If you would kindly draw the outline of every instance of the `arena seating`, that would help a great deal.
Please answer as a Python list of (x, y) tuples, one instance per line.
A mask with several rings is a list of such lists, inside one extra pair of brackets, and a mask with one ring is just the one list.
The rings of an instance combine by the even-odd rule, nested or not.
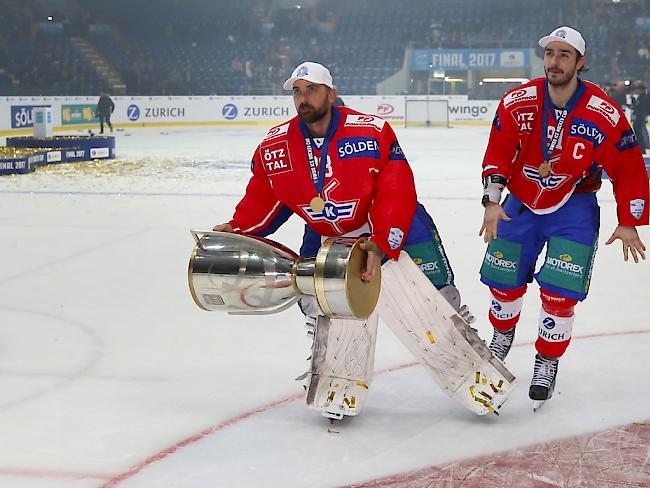
[(407, 3), (397, 3), (392, 0), (320, 0), (311, 8), (288, 7), (260, 0), (112, 0), (108, 2), (88, 2), (81, 0), (6, 0), (5, 24), (9, 27), (0, 32), (0, 69), (0, 89), (2, 95), (33, 94), (94, 95), (111, 86), (71, 43), (71, 38), (82, 36), (120, 75), (128, 94), (234, 95), (282, 93), (281, 82), (296, 64), (307, 59), (319, 61), (331, 67), (341, 94), (375, 94), (376, 84), (402, 69), (405, 48), (479, 48), (536, 47), (537, 36), (560, 24), (576, 25), (588, 39), (590, 79), (600, 82), (626, 77), (647, 80), (650, 75), (650, 61), (645, 54), (650, 46), (650, 30), (634, 30), (635, 18), (650, 15), (650, 6), (643, 2), (618, 3), (577, 0), (568, 5), (558, 0), (543, 2), (505, 2), (501, 0), (411, 0)]

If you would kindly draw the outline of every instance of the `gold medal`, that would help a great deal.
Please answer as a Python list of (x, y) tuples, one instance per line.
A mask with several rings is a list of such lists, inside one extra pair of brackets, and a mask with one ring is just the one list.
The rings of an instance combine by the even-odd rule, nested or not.
[(325, 206), (325, 201), (319, 196), (315, 196), (310, 202), (310, 208), (316, 212), (321, 212), (324, 210)]
[(543, 178), (546, 178), (550, 176), (552, 168), (549, 162), (545, 161), (539, 166), (538, 171), (539, 175)]

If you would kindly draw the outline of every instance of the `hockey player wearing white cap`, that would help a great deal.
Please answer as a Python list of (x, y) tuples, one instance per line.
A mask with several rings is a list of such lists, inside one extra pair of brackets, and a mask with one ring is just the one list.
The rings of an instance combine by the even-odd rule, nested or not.
[[(489, 286), (492, 295), (489, 317), (495, 331), (489, 349), (504, 360), (512, 344), (527, 284), (535, 278), (539, 284), (542, 304), (538, 325), (537, 352), (529, 394), (536, 408), (553, 394), (559, 360), (569, 346), (574, 318), (574, 306), (587, 297), (598, 239), (599, 211), (596, 194), (601, 185), (602, 169), (606, 170), (613, 184), (619, 223), (606, 244), (621, 240), (625, 262), (631, 254), (635, 262), (645, 258), (645, 247), (635, 227), (648, 224), (648, 178), (635, 135), (619, 106), (598, 87), (578, 77), (585, 64), (586, 45), (582, 35), (572, 27), (562, 26), (540, 40), (546, 77), (533, 80), (506, 93), (500, 102), (493, 124), (483, 163), (484, 194), (482, 202), (486, 210), (480, 232), (489, 244), (481, 270), (481, 281)], [(545, 245), (546, 253), (543, 266), (535, 274), (535, 263)], [(501, 206), (501, 193), (507, 186), (509, 194)]]
[[(308, 258), (316, 256), (324, 236), (368, 236), (363, 246), (369, 253), (360, 277), (368, 282), (381, 279), (382, 289), (376, 309), (364, 322), (326, 317), (313, 296), (305, 295), (299, 300), (314, 339), (309, 372), (298, 379), (306, 379), (306, 403), (331, 419), (357, 415), (362, 409), (372, 378), (376, 337), (379, 315), (449, 395), (476, 414), (495, 412), (506, 399), (515, 379), (492, 355), (468, 324), (473, 320), (466, 307), (462, 307), (452, 271), (434, 222), (417, 198), (413, 174), (393, 130), (384, 119), (335, 105), (336, 91), (329, 70), (318, 63), (304, 62), (297, 67), (283, 86), (292, 93), (297, 116), (269, 130), (253, 155), (252, 174), (245, 193), (229, 222), (215, 226), (214, 230), (264, 236), (271, 234), (294, 213), (306, 222), (300, 256)], [(490, 390), (481, 394), (482, 387)]]

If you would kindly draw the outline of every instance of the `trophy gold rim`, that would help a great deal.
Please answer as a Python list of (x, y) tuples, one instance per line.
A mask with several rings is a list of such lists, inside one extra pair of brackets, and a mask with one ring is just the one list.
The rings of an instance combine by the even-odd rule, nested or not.
[(351, 311), (356, 318), (364, 319), (371, 315), (375, 308), (379, 297), (381, 286), (381, 267), (378, 274), (371, 282), (362, 281), (361, 274), (364, 262), (367, 258), (367, 252), (360, 248), (360, 244), (368, 239), (359, 239), (352, 247), (348, 261), (347, 272), (345, 276), (345, 285), (346, 297)]
[(318, 251), (315, 262), (315, 269), (314, 284), (317, 300), (323, 312), (327, 316), (332, 316), (334, 315), (328, 303), (325, 291), (324, 284), (325, 265), (328, 252), (334, 240), (332, 239), (327, 239)]
[(190, 258), (188, 266), (188, 283), (191, 295), (193, 299), (197, 306), (203, 310), (209, 310), (201, 304), (197, 296), (194, 288), (192, 279), (193, 275), (193, 266), (198, 250), (199, 244), (197, 241), (197, 245), (193, 249)]

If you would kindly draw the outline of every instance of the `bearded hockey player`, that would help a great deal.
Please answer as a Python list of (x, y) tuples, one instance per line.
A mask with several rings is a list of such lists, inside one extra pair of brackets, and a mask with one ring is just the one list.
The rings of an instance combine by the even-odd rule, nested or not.
[[(251, 177), (244, 196), (237, 206), (230, 222), (215, 226), (213, 230), (263, 236), (270, 235), (294, 213), (306, 222), (300, 256), (315, 257), (324, 236), (369, 236), (363, 248), (368, 251), (367, 265), (361, 277), (367, 281), (377, 279), (383, 259), (397, 259), (402, 248), (456, 310), (460, 310), (460, 295), (454, 284), (454, 276), (434, 222), (422, 205), (417, 202), (413, 173), (390, 125), (381, 118), (357, 112), (344, 106), (334, 106), (337, 95), (329, 70), (318, 63), (304, 62), (298, 66), (283, 87), (291, 91), (298, 116), (269, 130), (253, 156)], [(359, 411), (372, 375), (377, 318), (374, 314), (361, 326), (350, 327), (344, 320), (330, 320), (321, 315), (316, 298), (304, 295), (300, 303), (315, 341), (306, 402), (332, 418), (355, 414)], [(340, 392), (339, 410), (333, 410)], [(465, 320), (472, 320), (466, 311)]]
[[(579, 32), (569, 27), (561, 27), (539, 40), (543, 55), (546, 77), (534, 80), (506, 93), (499, 105), (483, 162), (484, 193), (482, 202), (485, 208), (484, 220), (480, 232), (489, 244), (481, 271), (481, 281), (489, 286), (492, 295), (489, 318), (494, 328), (490, 350), (503, 361), (512, 345), (527, 285), (535, 277), (540, 287), (541, 303), (533, 376), (529, 391), (536, 408), (553, 394), (559, 361), (570, 343), (574, 318), (574, 306), (587, 297), (597, 244), (599, 225), (599, 208), (596, 197), (604, 168), (611, 179), (617, 204), (618, 225), (606, 244), (621, 240), (624, 258), (645, 259), (645, 248), (635, 227), (648, 224), (648, 177), (634, 132), (618, 106), (598, 87), (578, 77), (585, 64), (585, 41)], [(535, 274), (535, 263), (545, 245), (546, 252), (543, 267)], [(501, 204), (502, 191), (507, 187), (509, 194)]]

